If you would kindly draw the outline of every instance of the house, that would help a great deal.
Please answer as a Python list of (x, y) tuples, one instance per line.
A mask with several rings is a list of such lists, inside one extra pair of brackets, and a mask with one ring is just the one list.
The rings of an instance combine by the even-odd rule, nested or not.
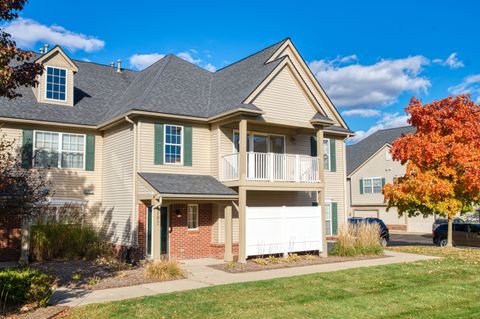
[(393, 161), (390, 152), (392, 145), (395, 140), (403, 135), (416, 132), (414, 128), (410, 126), (403, 127), (380, 130), (355, 144), (347, 146), (347, 171), (348, 193), (349, 208), (348, 215), (354, 217), (377, 217), (383, 220), (391, 230), (404, 231), (418, 233), (430, 233), (432, 229), (432, 224), (435, 218), (433, 216), (425, 218), (423, 216), (411, 217), (403, 216), (399, 217), (397, 210), (394, 206), (387, 212), (387, 206), (382, 193), (383, 186), (387, 183), (393, 183), (394, 178), (405, 175), (405, 166), (397, 161)]
[[(22, 149), (24, 163), (35, 168), (46, 168), (54, 193), (51, 203), (72, 203), (83, 206), (87, 220), (98, 228), (106, 238), (121, 248), (127, 248), (138, 258), (159, 258), (163, 255), (178, 259), (208, 257), (232, 259), (235, 254), (241, 262), (253, 253), (248, 251), (255, 234), (272, 244), (267, 252), (273, 252), (274, 238), (283, 232), (266, 221), (255, 231), (247, 215), (257, 214), (268, 207), (273, 215), (291, 210), (305, 217), (296, 231), (321, 236), (319, 251), (326, 254), (325, 237), (335, 234), (340, 224), (346, 222), (346, 189), (345, 140), (352, 133), (302, 58), (289, 38), (212, 73), (170, 54), (140, 72), (123, 68), (73, 60), (58, 46), (37, 56), (37, 62), (45, 66), (37, 87), (21, 89), (22, 98), (14, 100), (0, 99), (0, 120), (2, 131)], [(321, 208), (324, 215), (320, 225), (304, 221)], [(295, 225), (299, 216), (295, 215), (283, 227)], [(317, 150), (323, 150), (323, 156), (317, 156)]]

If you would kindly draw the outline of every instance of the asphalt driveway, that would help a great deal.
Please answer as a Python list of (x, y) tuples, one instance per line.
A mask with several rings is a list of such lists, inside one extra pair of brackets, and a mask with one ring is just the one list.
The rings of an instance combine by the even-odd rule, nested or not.
[(390, 234), (390, 239), (389, 246), (433, 246), (432, 237), (430, 234)]

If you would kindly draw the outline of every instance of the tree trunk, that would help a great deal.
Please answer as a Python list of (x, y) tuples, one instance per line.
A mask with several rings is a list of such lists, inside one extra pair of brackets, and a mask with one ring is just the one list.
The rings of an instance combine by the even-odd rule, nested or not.
[(448, 225), (447, 242), (447, 247), (453, 247), (452, 237), (453, 231), (453, 220), (451, 216), (448, 216)]

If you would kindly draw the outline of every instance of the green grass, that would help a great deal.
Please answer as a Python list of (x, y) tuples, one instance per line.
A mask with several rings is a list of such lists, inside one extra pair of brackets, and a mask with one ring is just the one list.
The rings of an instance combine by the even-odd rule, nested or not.
[(220, 317), (227, 318), (478, 318), (480, 311), (480, 251), (471, 250), (433, 248), (406, 248), (402, 250), (441, 256), (445, 258), (408, 264), (402, 264), (364, 268), (264, 281), (213, 287), (185, 292), (160, 295), (98, 305), (92, 305), (73, 309), (69, 318), (216, 318)]

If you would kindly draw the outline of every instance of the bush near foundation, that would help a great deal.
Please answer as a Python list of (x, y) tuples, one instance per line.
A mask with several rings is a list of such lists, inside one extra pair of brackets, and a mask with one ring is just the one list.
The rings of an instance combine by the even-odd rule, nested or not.
[(34, 304), (37, 306), (46, 306), (52, 294), (53, 290), (54, 279), (51, 277), (41, 272), (27, 268), (20, 268), (18, 269), (8, 269), (0, 270), (0, 304), (2, 308), (15, 306), (19, 306), (25, 304)]

